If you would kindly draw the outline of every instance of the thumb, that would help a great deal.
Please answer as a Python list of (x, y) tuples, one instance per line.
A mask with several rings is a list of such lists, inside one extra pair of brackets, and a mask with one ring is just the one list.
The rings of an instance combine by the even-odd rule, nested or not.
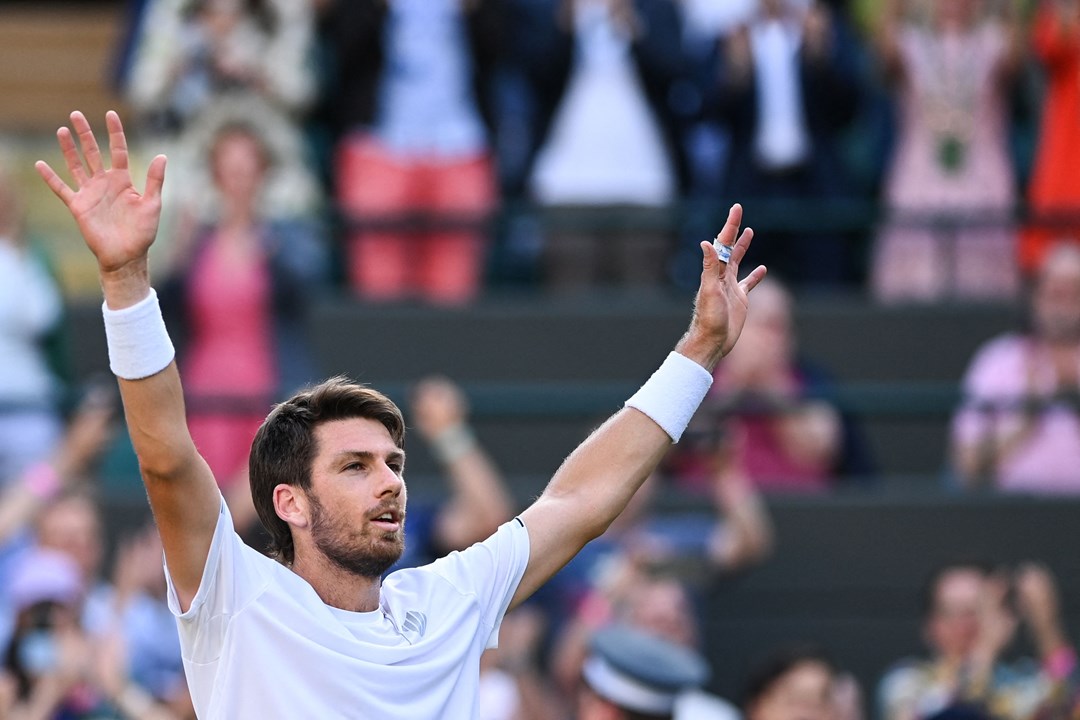
[(164, 182), (166, 162), (167, 162), (166, 156), (159, 154), (153, 158), (148, 169), (144, 196), (153, 199), (160, 199), (162, 188)]
[(716, 250), (711, 242), (707, 241), (703, 241), (699, 244), (703, 252), (702, 267), (703, 273), (714, 274), (720, 274), (720, 267), (721, 263), (717, 255)]

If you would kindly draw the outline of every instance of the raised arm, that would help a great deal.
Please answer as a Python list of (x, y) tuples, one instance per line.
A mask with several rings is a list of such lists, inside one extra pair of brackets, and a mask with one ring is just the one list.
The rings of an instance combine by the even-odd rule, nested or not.
[[(576, 555), (586, 543), (602, 534), (623, 509), (669, 448), (683, 428), (664, 428), (643, 411), (629, 405), (610, 418), (567, 458), (536, 502), (520, 516), (530, 538), (530, 560), (510, 606), (522, 602)], [(765, 275), (765, 267), (758, 267), (740, 283), (737, 278), (739, 265), (754, 235), (748, 228), (735, 242), (742, 216), (741, 206), (734, 205), (716, 242), (723, 246), (733, 247), (729, 263), (720, 262), (714, 245), (702, 241), (703, 269), (690, 328), (674, 348), (684, 366), (664, 379), (665, 385), (680, 374), (691, 378), (696, 370), (686, 359), (700, 366), (700, 373), (709, 376), (722, 357), (733, 347), (745, 322), (749, 292)], [(674, 386), (658, 388), (656, 375), (642, 390), (653, 397), (636, 405), (655, 407), (657, 402), (690, 404), (691, 412), (703, 398), (705, 390)]]
[[(110, 337), (110, 360), (114, 371), (137, 379), (119, 379), (126, 421), (162, 541), (169, 570), (183, 608), (187, 608), (197, 591), (214, 531), (221, 497), (209, 468), (197, 452), (187, 428), (180, 380), (168, 341), (154, 340), (153, 312), (149, 325), (144, 319), (127, 327), (123, 335)], [(52, 190), (67, 206), (98, 263), (107, 313), (129, 309), (142, 315), (151, 294), (147, 253), (157, 234), (166, 159), (159, 154), (150, 164), (144, 194), (138, 194), (131, 181), (125, 135), (118, 115), (111, 111), (106, 116), (112, 166), (107, 170), (89, 123), (80, 112), (71, 113), (71, 126), (79, 137), (83, 158), (79, 153), (71, 130), (63, 126), (56, 135), (76, 189), (69, 187), (46, 162), (39, 161), (35, 167)], [(125, 370), (150, 354), (161, 356), (164, 351), (167, 365), (149, 368), (147, 376)]]
[(450, 494), (438, 513), (435, 526), (435, 540), (440, 551), (460, 550), (487, 537), (512, 517), (512, 502), (502, 477), (492, 460), (476, 439), (468, 421), (468, 403), (462, 390), (446, 378), (428, 377), (419, 382), (412, 393), (411, 408), (416, 428), (424, 438), (447, 476)]

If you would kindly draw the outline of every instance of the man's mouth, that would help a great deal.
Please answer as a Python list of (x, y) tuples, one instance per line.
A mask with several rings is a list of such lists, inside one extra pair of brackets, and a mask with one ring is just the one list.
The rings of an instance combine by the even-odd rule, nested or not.
[(390, 511), (381, 514), (371, 519), (372, 524), (386, 532), (395, 532), (399, 530), (401, 526), (401, 518), (399, 513)]

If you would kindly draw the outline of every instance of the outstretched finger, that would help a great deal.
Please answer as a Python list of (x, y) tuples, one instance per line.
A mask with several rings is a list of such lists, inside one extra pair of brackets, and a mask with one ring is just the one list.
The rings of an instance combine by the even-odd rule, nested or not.
[(160, 198), (164, 181), (167, 159), (165, 155), (159, 154), (153, 158), (147, 172), (147, 178), (144, 193), (144, 197), (150, 198), (156, 200)]
[(106, 125), (109, 137), (111, 168), (123, 170), (128, 169), (128, 150), (124, 130), (120, 119), (117, 113), (111, 110), (106, 113)]
[(38, 160), (35, 164), (35, 168), (39, 174), (50, 188), (65, 204), (69, 204), (75, 193), (46, 162)]
[(87, 168), (92, 176), (104, 171), (102, 157), (96, 139), (89, 123), (83, 114), (75, 110), (70, 116), (73, 128), (78, 136), (86, 162)]
[(82, 159), (75, 144), (71, 131), (66, 127), (61, 127), (57, 132), (57, 139), (69, 171), (76, 183), (76, 187), (80, 187), (86, 182), (87, 178)]
[(720, 232), (717, 236), (715, 242), (729, 247), (734, 245), (740, 225), (742, 221), (743, 209), (739, 203), (735, 203), (730, 207), (728, 216), (724, 225)]
[(754, 231), (748, 227), (742, 232), (731, 253), (731, 263), (737, 266), (740, 264), (748, 249), (754, 237)]
[(756, 287), (767, 274), (767, 270), (764, 265), (760, 265), (739, 283), (741, 288), (745, 293), (748, 293)]

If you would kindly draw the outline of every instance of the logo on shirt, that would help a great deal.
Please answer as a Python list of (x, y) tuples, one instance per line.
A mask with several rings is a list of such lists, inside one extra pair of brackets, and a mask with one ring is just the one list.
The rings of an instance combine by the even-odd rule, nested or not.
[(402, 634), (406, 636), (415, 635), (415, 639), (422, 638), (425, 632), (427, 620), (426, 615), (422, 612), (410, 610), (406, 612), (404, 621), (401, 627)]

